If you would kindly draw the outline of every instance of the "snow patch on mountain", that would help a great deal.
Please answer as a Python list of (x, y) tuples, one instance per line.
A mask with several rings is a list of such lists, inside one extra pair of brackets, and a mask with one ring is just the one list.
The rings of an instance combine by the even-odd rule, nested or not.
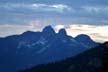
[(17, 49), (19, 49), (23, 46), (27, 44), (23, 41), (20, 41), (17, 47)]
[(48, 49), (50, 45), (48, 45), (42, 48), (38, 51), (35, 53), (40, 54), (46, 51), (44, 50), (47, 50), (47, 47)]
[(36, 42), (36, 44), (40, 44), (44, 45), (48, 42), (47, 41), (43, 36)]

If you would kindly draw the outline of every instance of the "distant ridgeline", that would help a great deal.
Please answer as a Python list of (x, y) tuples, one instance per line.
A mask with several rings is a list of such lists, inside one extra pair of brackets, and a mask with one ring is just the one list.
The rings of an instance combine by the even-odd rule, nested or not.
[[(58, 61), (65, 60), (65, 59), (68, 60), (67, 58), (72, 57), (73, 57), (72, 60), (73, 58), (78, 67), (80, 67), (79, 63), (86, 63), (86, 61), (88, 61), (92, 59), (91, 57), (97, 55), (101, 53), (97, 51), (99, 50), (97, 48), (95, 53), (95, 47), (100, 45), (100, 43), (95, 42), (87, 35), (81, 34), (74, 38), (70, 36), (68, 36), (65, 30), (66, 29), (60, 29), (58, 33), (55, 32), (51, 26), (46, 26), (43, 30), (42, 32), (35, 32), (29, 31), (22, 33), (24, 34), (18, 35), (14, 35), (3, 38), (0, 38), (0, 72), (18, 72), (16, 71), (21, 70), (33, 67), (34, 66), (38, 65), (42, 66), (43, 69), (44, 67), (43, 65), (47, 66), (47, 63), (56, 63), (57, 61), (57, 66), (59, 65)], [(81, 60), (84, 58), (79, 59), (74, 59), (74, 58), (75, 56), (80, 55), (81, 57), (86, 54), (82, 54), (83, 52), (86, 53), (88, 52), (87, 56), (84, 56), (85, 57), (83, 58), (88, 57), (84, 60)], [(69, 58), (69, 63), (66, 62), (65, 64), (63, 63), (64, 66), (66, 65), (69, 69), (75, 67), (74, 65), (70, 66), (70, 68), (67, 66), (69, 66), (68, 64), (72, 61)], [(91, 50), (90, 53), (91, 53), (90, 55), (88, 50)], [(51, 69), (53, 65), (51, 64)], [(93, 50), (94, 53), (92, 53), (92, 50)], [(60, 62), (61, 64), (62, 67), (62, 62)], [(55, 68), (57, 67), (54, 64)], [(41, 68), (41, 67), (37, 66), (39, 68)], [(50, 69), (48, 67), (46, 67), (47, 70), (47, 68)], [(92, 61), (95, 61), (95, 58), (94, 60)], [(92, 63), (91, 61), (90, 64)], [(44, 64), (42, 65), (39, 64)], [(86, 50), (87, 52), (85, 52)], [(62, 68), (64, 69), (66, 68)], [(97, 60), (97, 57), (96, 59)], [(87, 59), (89, 60), (86, 60)], [(82, 62), (83, 61), (85, 62)]]
[(41, 64), (37, 66), (33, 67), (32, 68), (19, 71), (20, 72), (108, 72), (108, 42), (106, 42), (102, 44), (90, 50), (89, 50), (77, 55), (77, 56), (72, 57), (56, 62), (54, 62), (46, 64)]

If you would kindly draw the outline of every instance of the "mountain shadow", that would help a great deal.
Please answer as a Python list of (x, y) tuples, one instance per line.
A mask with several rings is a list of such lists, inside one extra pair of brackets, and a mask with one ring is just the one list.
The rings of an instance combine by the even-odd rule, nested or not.
[(33, 67), (32, 68), (19, 71), (20, 72), (108, 72), (108, 42), (106, 42), (96, 47), (84, 52), (85, 53), (82, 53), (76, 56), (65, 59), (61, 61), (49, 63), (47, 64), (43, 64)]

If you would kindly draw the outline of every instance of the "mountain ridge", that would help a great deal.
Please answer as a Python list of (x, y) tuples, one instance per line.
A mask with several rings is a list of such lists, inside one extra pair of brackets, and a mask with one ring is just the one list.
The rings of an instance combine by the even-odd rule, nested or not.
[[(9, 71), (10, 69), (13, 69), (13, 68), (15, 69), (15, 71), (11, 71), (11, 72), (15, 72), (16, 70), (23, 69), (23, 68), (27, 68), (35, 65), (38, 65), (38, 64), (44, 64), (44, 63), (53, 62), (53, 61), (58, 61), (58, 60), (61, 60), (68, 57), (74, 56), (89, 49), (81, 44), (81, 43), (78, 42), (77, 40), (75, 40), (76, 39), (70, 36), (67, 35), (65, 29), (60, 29), (60, 32), (59, 33), (55, 33), (54, 29), (50, 26), (45, 27), (42, 32), (32, 32), (32, 31), (27, 31), (19, 35), (12, 35), (12, 36), (9, 36), (4, 38), (0, 38), (0, 51), (1, 53), (0, 54), (1, 54), (1, 56), (0, 59), (2, 59), (2, 60), (0, 60), (1, 61), (1, 63), (4, 63), (5, 66), (9, 66), (11, 64), (11, 66), (10, 67), (13, 67), (13, 68), (9, 68)], [(2, 66), (0, 66), (2, 69), (5, 70), (4, 68), (7, 68), (7, 67), (4, 67), (2, 68)], [(9, 61), (7, 62), (6, 60), (7, 60), (7, 58), (9, 58)], [(98, 44), (94, 42), (94, 46), (95, 44)], [(0, 71), (4, 72), (1, 69)], [(11, 62), (12, 60), (13, 62)], [(16, 68), (14, 68), (16, 66)], [(8, 71), (8, 69), (6, 71)], [(5, 60), (3, 61), (3, 60)], [(11, 63), (12, 63), (12, 64)]]

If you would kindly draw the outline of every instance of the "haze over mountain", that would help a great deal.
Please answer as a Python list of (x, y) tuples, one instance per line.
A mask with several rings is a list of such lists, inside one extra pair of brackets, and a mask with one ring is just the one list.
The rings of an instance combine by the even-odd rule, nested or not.
[(14, 72), (18, 70), (25, 69), (23, 68), (27, 68), (40, 64), (45, 64), (51, 62), (55, 62), (66, 58), (69, 57), (75, 56), (87, 50), (91, 49), (91, 48), (99, 45), (99, 43), (94, 42), (89, 36), (85, 35), (79, 35), (75, 38), (68, 36), (65, 30), (66, 29), (60, 29), (58, 33), (55, 32), (51, 26), (46, 26), (43, 30), (42, 32), (35, 32), (29, 31), (22, 33), (24, 34), (19, 35), (15, 35), (9, 36), (5, 38), (0, 38), (0, 70), (2, 72), (8, 72), (6, 71)]

